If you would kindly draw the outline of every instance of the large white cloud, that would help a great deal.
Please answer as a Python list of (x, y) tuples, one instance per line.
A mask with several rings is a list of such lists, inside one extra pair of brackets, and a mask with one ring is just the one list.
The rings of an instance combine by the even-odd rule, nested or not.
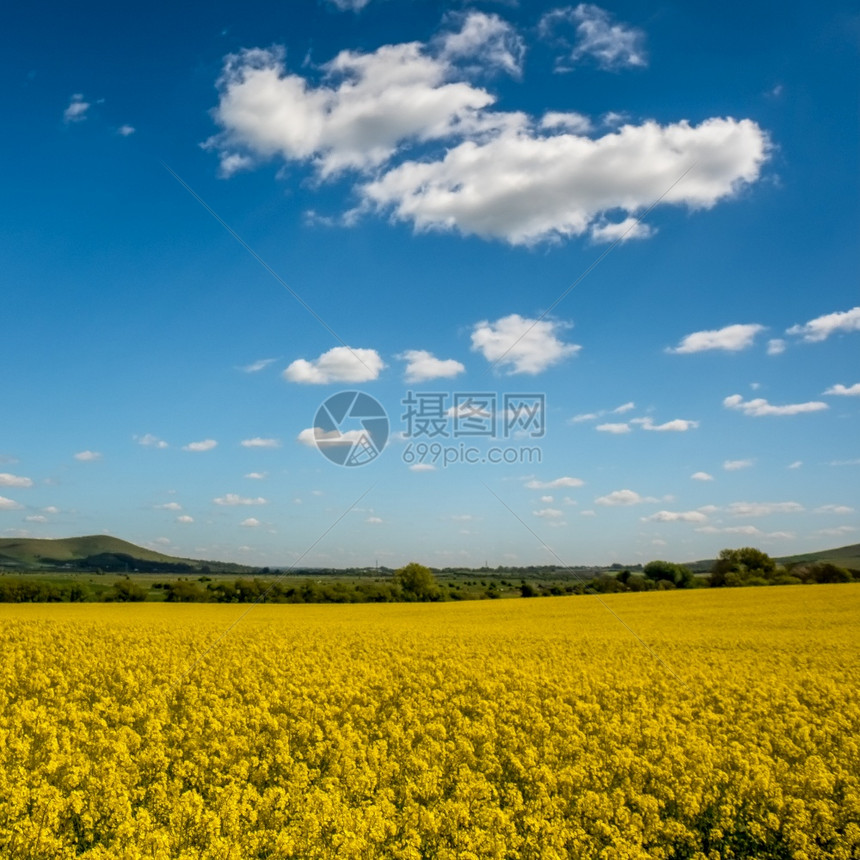
[(481, 353), (491, 364), (510, 367), (509, 373), (536, 374), (575, 354), (581, 347), (577, 345), (564, 343), (558, 335), (565, 324), (547, 319), (528, 319), (515, 313), (494, 322), (483, 321), (475, 325), (471, 337), (473, 350)]
[(597, 231), (597, 238), (607, 238), (604, 213), (614, 209), (625, 213), (623, 219), (646, 208), (662, 196), (662, 203), (707, 209), (757, 179), (769, 147), (766, 135), (754, 121), (714, 117), (695, 126), (686, 121), (663, 126), (653, 121), (626, 126), (596, 139), (569, 133), (542, 135), (524, 128), (505, 131), (485, 141), (468, 140), (449, 149), (441, 160), (407, 161), (359, 188), (367, 204), (391, 212), (394, 218), (410, 222), (419, 230), (452, 230), (522, 245)]
[(828, 404), (820, 401), (813, 401), (793, 404), (777, 405), (770, 404), (766, 399), (760, 397), (745, 402), (741, 395), (735, 394), (724, 398), (723, 403), (724, 407), (741, 411), (746, 415), (755, 417), (768, 416), (787, 416), (805, 413), (815, 412), (828, 409)]
[(326, 384), (334, 382), (365, 382), (377, 379), (385, 365), (378, 353), (373, 349), (342, 347), (335, 347), (313, 360), (298, 359), (292, 362), (283, 372), (283, 377), (289, 381), (306, 384)]
[[(646, 237), (653, 230), (634, 218), (655, 202), (707, 209), (757, 179), (769, 152), (768, 136), (750, 119), (710, 118), (695, 126), (685, 120), (662, 125), (653, 120), (625, 124), (594, 138), (590, 119), (575, 112), (552, 110), (533, 118), (522, 112), (492, 110), (496, 96), (471, 81), (477, 70), (502, 69), (517, 75), (524, 51), (521, 38), (498, 16), (475, 12), (460, 16), (461, 28), (425, 43), (417, 42), (384, 45), (371, 52), (343, 51), (321, 67), (322, 79), (289, 71), (283, 48), (249, 49), (227, 57), (218, 85), (220, 102), (212, 113), (221, 130), (205, 144), (219, 153), (224, 176), (273, 158), (306, 163), (324, 180), (349, 170), (373, 175), (356, 186), (360, 202), (354, 214), (380, 210), (421, 230), (449, 230), (523, 245), (589, 233), (597, 242)], [(603, 36), (624, 34), (596, 7), (583, 4), (569, 12), (579, 23), (583, 53), (635, 60), (636, 52), (599, 47)], [(420, 157), (403, 160), (408, 149), (420, 146)]]
[(765, 328), (759, 324), (735, 324), (716, 330), (707, 330), (695, 332), (685, 336), (677, 347), (667, 349), (667, 353), (686, 354), (710, 350), (740, 351), (749, 347), (753, 344), (755, 336)]
[(792, 335), (801, 336), (805, 341), (816, 342), (826, 340), (831, 334), (841, 331), (847, 332), (854, 331), (860, 331), (860, 305), (847, 311), (830, 313), (813, 319), (802, 325), (796, 325), (788, 329), (787, 333)]

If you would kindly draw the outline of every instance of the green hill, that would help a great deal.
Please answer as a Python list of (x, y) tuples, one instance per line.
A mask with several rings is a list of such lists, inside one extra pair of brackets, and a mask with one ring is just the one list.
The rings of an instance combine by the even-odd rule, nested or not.
[(849, 569), (860, 569), (860, 544), (855, 544), (838, 548), (803, 554), (778, 558), (778, 562), (785, 565), (812, 562), (828, 562)]
[(175, 557), (144, 548), (108, 535), (95, 535), (74, 538), (54, 539), (10, 538), (0, 539), (0, 564), (9, 567), (29, 567), (62, 566), (69, 564), (83, 563), (101, 558), (108, 563), (101, 565), (93, 562), (92, 566), (110, 566), (111, 560), (122, 559), (131, 566), (138, 560), (148, 567), (152, 565), (186, 565), (195, 568), (201, 565), (199, 561)]

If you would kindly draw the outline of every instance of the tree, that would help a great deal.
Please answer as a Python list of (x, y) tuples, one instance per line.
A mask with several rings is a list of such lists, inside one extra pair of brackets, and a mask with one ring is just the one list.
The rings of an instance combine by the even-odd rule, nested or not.
[(696, 579), (690, 570), (685, 566), (662, 560), (656, 560), (647, 563), (642, 570), (646, 577), (656, 583), (667, 582), (679, 588), (691, 587)]
[(428, 567), (412, 562), (394, 572), (394, 581), (399, 586), (407, 600), (422, 601), (433, 601), (441, 599), (441, 592), (432, 572)]
[(737, 549), (723, 549), (720, 554), (711, 571), (710, 584), (713, 587), (766, 584), (773, 579), (776, 569), (776, 562), (767, 554), (753, 547), (745, 547)]

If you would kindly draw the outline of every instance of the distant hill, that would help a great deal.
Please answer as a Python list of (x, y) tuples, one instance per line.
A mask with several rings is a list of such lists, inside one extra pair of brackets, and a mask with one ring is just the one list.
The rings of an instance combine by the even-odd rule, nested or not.
[[(795, 555), (775, 558), (776, 562), (783, 565), (825, 561), (847, 569), (860, 570), (860, 544), (855, 544), (842, 547)], [(705, 559), (686, 564), (690, 569), (700, 573), (709, 572), (717, 559)]]
[(204, 566), (217, 571), (246, 572), (254, 569), (240, 565), (176, 557), (144, 548), (107, 534), (59, 539), (9, 538), (0, 539), (0, 567), (19, 568), (71, 567), (81, 569), (101, 569), (107, 571), (124, 571), (187, 572), (200, 571)]

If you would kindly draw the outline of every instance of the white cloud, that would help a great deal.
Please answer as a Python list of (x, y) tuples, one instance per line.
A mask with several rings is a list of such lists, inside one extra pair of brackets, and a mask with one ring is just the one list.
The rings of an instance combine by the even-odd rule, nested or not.
[(687, 354), (710, 350), (740, 351), (753, 345), (755, 336), (766, 328), (759, 324), (735, 324), (716, 330), (706, 330), (695, 332), (685, 336), (676, 348), (667, 348), (667, 352), (677, 354)]
[(550, 508), (544, 508), (544, 509), (533, 511), (533, 515), (540, 518), (549, 519), (558, 519), (563, 517), (563, 513), (561, 510)]
[(600, 417), (601, 413), (582, 413), (575, 416), (570, 419), (570, 423), (580, 423), (595, 420)]
[(729, 504), (726, 509), (729, 514), (733, 516), (753, 517), (766, 516), (774, 514), (799, 513), (805, 510), (803, 506), (796, 502), (772, 502), (768, 503), (760, 502), (737, 502)]
[(240, 443), (242, 447), (251, 448), (265, 448), (269, 449), (278, 448), (282, 445), (278, 439), (255, 437), (244, 440)]
[(174, 502), (167, 502), (169, 503), (159, 504), (154, 506), (155, 509), (158, 509), (172, 511), (179, 511), (183, 509), (180, 503)]
[(770, 155), (767, 134), (752, 120), (711, 118), (694, 127), (685, 121), (663, 126), (649, 120), (638, 126), (628, 124), (597, 139), (568, 133), (541, 135), (521, 126), (481, 140), (469, 140), (449, 148), (441, 160), (406, 161), (358, 189), (368, 206), (391, 212), (395, 219), (412, 222), (417, 230), (457, 230), (463, 234), (503, 240), (518, 246), (570, 237), (605, 228), (605, 213), (618, 210), (626, 217), (645, 210), (659, 197), (664, 205), (684, 205), (691, 209), (709, 208), (758, 179), (760, 168)]
[(826, 504), (815, 509), (814, 513), (850, 514), (854, 512), (854, 508), (844, 505)]
[(649, 417), (641, 419), (633, 419), (634, 422), (639, 424), (643, 430), (661, 432), (685, 432), (691, 429), (696, 429), (699, 425), (698, 421), (683, 419), (675, 419), (656, 426)]
[(84, 451), (74, 454), (74, 458), (79, 461), (88, 462), (100, 460), (102, 457), (101, 453), (89, 450)]
[(643, 522), (661, 522), (665, 523), (672, 522), (707, 522), (707, 516), (703, 513), (699, 511), (673, 512), (674, 511), (661, 510), (647, 517), (641, 518)]
[(49, 506), (42, 508), (42, 512), (50, 514), (56, 514), (60, 513), (60, 509), (55, 506)]
[(298, 434), (297, 441), (310, 447), (331, 447), (343, 445), (350, 446), (366, 437), (365, 431), (358, 429), (354, 429), (342, 432), (337, 430), (327, 431), (322, 428), (306, 428)]
[(552, 504), (554, 501), (554, 497), (550, 495), (545, 495), (540, 497), (541, 503), (546, 504)]
[(818, 530), (817, 534), (828, 536), (835, 536), (837, 537), (857, 531), (855, 527), (847, 525), (837, 527)]
[(836, 312), (818, 317), (801, 325), (795, 325), (787, 330), (787, 334), (801, 336), (806, 342), (818, 342), (827, 339), (831, 334), (841, 331), (847, 332), (854, 331), (860, 331), (860, 305), (844, 312)]
[(736, 460), (725, 460), (722, 467), (725, 471), (737, 471), (743, 469), (752, 467), (755, 461), (751, 459), (738, 459)]
[(605, 496), (599, 497), (595, 499), (595, 503), (604, 506), (626, 506), (649, 502), (656, 502), (657, 499), (650, 497), (642, 497), (637, 492), (627, 489), (622, 489), (610, 493)]
[(0, 497), (0, 510), (17, 510), (22, 509), (23, 506), (11, 499), (1, 496)]
[(643, 31), (627, 24), (614, 22), (609, 12), (593, 4), (581, 3), (575, 7), (560, 8), (545, 14), (539, 22), (539, 33), (546, 37), (554, 36), (565, 23), (576, 28), (576, 41), (565, 60), (557, 64), (558, 70), (567, 70), (566, 63), (577, 64), (587, 57), (593, 59), (601, 69), (616, 70), (627, 67), (643, 67), (647, 65), (647, 57), (644, 47), (645, 35)]
[(797, 460), (798, 461), (794, 461), (786, 468), (793, 469), (797, 469), (803, 466), (803, 461)]
[(9, 487), (28, 488), (33, 486), (33, 481), (28, 477), (18, 476), (8, 473), (0, 473), (0, 486)]
[(252, 472), (245, 474), (245, 478), (249, 479), (258, 480), (264, 480), (267, 476), (267, 472)]
[(485, 320), (475, 325), (471, 336), (472, 350), (480, 352), (489, 363), (512, 367), (509, 373), (536, 374), (560, 362), (569, 356), (577, 353), (581, 346), (564, 343), (558, 336), (565, 324), (550, 319), (528, 319), (515, 313), (494, 322)]
[(86, 119), (87, 112), (92, 105), (85, 101), (82, 94), (77, 93), (72, 95), (70, 102), (63, 114), (64, 122), (69, 123), (81, 122)]
[(253, 498), (242, 497), (237, 494), (227, 493), (225, 496), (213, 499), (214, 503), (221, 506), (239, 506), (262, 505), (267, 504), (267, 500), (261, 497)]
[(769, 339), (767, 346), (767, 355), (778, 355), (784, 352), (786, 348), (786, 344), (785, 340), (779, 338)]
[(717, 527), (709, 525), (695, 529), (696, 532), (708, 534), (734, 534), (752, 536), (760, 536), (764, 534), (753, 525), (721, 527)]
[(239, 368), (241, 370), (246, 373), (256, 373), (261, 371), (278, 360), (275, 358), (267, 358), (265, 359), (261, 359)]
[(254, 528), (258, 527), (262, 524), (258, 519), (251, 517), (244, 520), (239, 525), (243, 527)]
[(314, 360), (299, 359), (291, 363), (282, 374), (287, 381), (305, 384), (327, 384), (335, 382), (365, 382), (377, 379), (385, 364), (375, 349), (358, 349), (343, 346), (332, 348)]
[(852, 396), (860, 396), (860, 383), (856, 383), (848, 387), (840, 383), (832, 386), (825, 391), (823, 395)]
[(690, 476), (692, 480), (703, 481), (713, 481), (714, 479), (713, 475), (703, 471), (699, 471), (694, 473)]
[(834, 460), (829, 462), (828, 465), (833, 466), (845, 466), (860, 465), (860, 458), (854, 458), (856, 459), (840, 460)]
[(425, 472), (436, 471), (436, 467), (432, 464), (426, 463), (418, 463), (411, 465), (408, 467), (410, 471), (419, 472)]
[(617, 435), (624, 434), (631, 432), (631, 427), (626, 423), (602, 423), (604, 424), (597, 425), (595, 429), (598, 431)]
[(439, 359), (427, 350), (408, 350), (397, 357), (407, 362), (405, 377), (406, 381), (411, 383), (427, 381), (440, 378), (452, 378), (465, 371), (465, 365), (453, 359)]
[(370, 0), (329, 0), (327, 1), (341, 11), (350, 11), (357, 12), (361, 10), (369, 4)]
[(624, 242), (634, 239), (644, 239), (652, 237), (656, 231), (651, 227), (632, 216), (630, 216), (619, 222), (611, 222), (601, 218), (590, 226), (590, 235), (593, 241), (600, 243), (612, 243), (618, 241)]
[(126, 137), (130, 136), (134, 134), (136, 130), (132, 125), (124, 124), (117, 129), (117, 133), (121, 136)]
[(592, 131), (593, 126), (591, 120), (587, 117), (581, 114), (573, 112), (567, 112), (549, 111), (542, 116), (540, 123), (540, 128), (555, 130), (561, 130), (577, 134), (586, 134)]
[[(284, 48), (245, 50), (227, 57), (218, 85), (221, 100), (213, 115), (223, 131), (205, 144), (219, 151), (222, 161), (241, 155), (266, 159), (277, 155), (288, 161), (310, 161), (324, 178), (348, 168), (363, 169), (380, 166), (406, 143), (445, 139), (462, 126), (473, 125), (478, 112), (495, 101), (488, 92), (464, 82), (449, 81), (453, 71), (449, 58), (432, 56), (420, 42), (385, 45), (368, 54), (344, 50), (322, 68), (325, 80), (318, 86), (286, 70)], [(447, 37), (452, 50), (465, 51), (468, 40), (476, 37), (475, 19), (469, 15), (464, 25), (470, 33), (458, 41), (453, 34)]]
[(447, 61), (470, 60), (480, 64), (480, 69), (498, 68), (516, 77), (520, 77), (525, 50), (525, 46), (523, 40), (510, 25), (495, 14), (486, 14), (479, 12), (471, 12), (465, 16), (460, 31), (447, 34), (442, 38), (442, 48), (440, 58)]
[(723, 401), (723, 407), (742, 411), (746, 415), (755, 417), (768, 416), (787, 416), (805, 413), (815, 412), (828, 409), (828, 404), (820, 401), (814, 401), (802, 403), (782, 405), (772, 405), (766, 399), (758, 398), (748, 401), (744, 401), (742, 395), (737, 394), (726, 397)]
[(529, 480), (525, 485), (527, 489), (539, 490), (582, 487), (585, 482), (578, 478), (568, 476), (564, 476), (547, 481), (540, 481), (536, 479)]
[(182, 524), (189, 524), (194, 522), (194, 517), (187, 515), (181, 515), (176, 518), (176, 522)]
[(26, 522), (29, 522), (43, 524), (48, 522), (47, 516), (39, 515), (31, 515), (24, 518)]
[(218, 444), (216, 440), (210, 439), (190, 443), (184, 446), (182, 450), (190, 452), (205, 452), (214, 449)]
[(622, 414), (627, 412), (635, 408), (635, 402), (629, 401), (611, 410), (613, 414)]
[(580, 515), (586, 517), (592, 517), (596, 516), (596, 512), (592, 510), (584, 510), (580, 512)]
[(160, 449), (164, 449), (169, 447), (168, 443), (149, 433), (142, 436), (135, 435), (132, 439), (140, 445), (146, 447), (154, 447)]
[(365, 522), (369, 524), (383, 524), (383, 519), (377, 516), (371, 516), (366, 518)]

